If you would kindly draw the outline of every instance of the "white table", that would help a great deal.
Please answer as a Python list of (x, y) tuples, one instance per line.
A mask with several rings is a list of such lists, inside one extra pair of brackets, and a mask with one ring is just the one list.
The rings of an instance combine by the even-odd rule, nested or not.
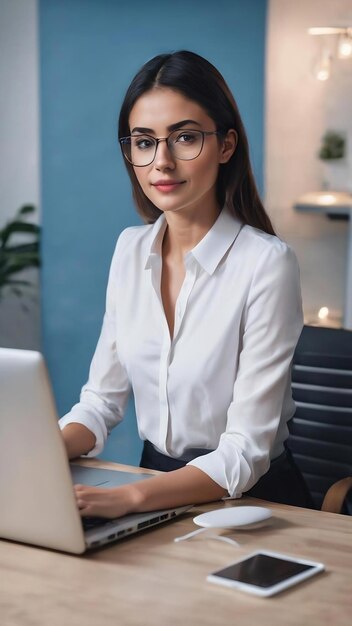
[(352, 221), (351, 217), (352, 209), (352, 194), (344, 192), (326, 191), (320, 191), (307, 193), (300, 197), (294, 205), (295, 210), (302, 212), (306, 212), (327, 215), (346, 215), (349, 220), (349, 228), (346, 275), (344, 312), (343, 317), (344, 327), (347, 329), (352, 329)]

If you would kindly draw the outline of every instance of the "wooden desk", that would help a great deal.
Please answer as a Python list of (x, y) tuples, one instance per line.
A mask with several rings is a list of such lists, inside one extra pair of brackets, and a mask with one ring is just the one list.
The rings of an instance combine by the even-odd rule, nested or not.
[[(187, 626), (256, 626), (294, 625), (299, 626), (346, 626), (352, 624), (352, 518), (333, 514), (269, 503), (251, 498), (195, 507), (179, 519), (144, 532), (92, 553), (78, 557), (0, 540), (0, 626), (150, 626), (178, 625)], [(256, 549), (268, 549), (323, 562), (326, 566), (326, 572), (272, 598), (260, 598), (205, 582), (209, 572), (226, 565)], [(222, 506), (269, 505), (274, 515), (271, 525), (255, 530), (230, 532), (240, 543), (240, 548), (207, 538), (205, 533), (181, 543), (174, 543), (174, 538), (196, 528), (192, 520), (196, 514)], [(110, 468), (120, 467), (113, 464), (90, 460), (85, 462)]]

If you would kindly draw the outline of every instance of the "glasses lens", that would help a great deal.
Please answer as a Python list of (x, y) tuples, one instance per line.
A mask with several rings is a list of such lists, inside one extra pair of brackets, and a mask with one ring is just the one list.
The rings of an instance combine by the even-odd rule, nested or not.
[(203, 145), (203, 133), (195, 130), (177, 130), (170, 134), (168, 140), (169, 148), (175, 157), (181, 160), (191, 160), (199, 156)]
[(152, 137), (145, 135), (140, 135), (136, 136), (132, 136), (124, 138), (120, 141), (123, 153), (129, 162), (136, 166), (144, 166), (150, 164), (154, 159), (156, 147), (156, 142)]

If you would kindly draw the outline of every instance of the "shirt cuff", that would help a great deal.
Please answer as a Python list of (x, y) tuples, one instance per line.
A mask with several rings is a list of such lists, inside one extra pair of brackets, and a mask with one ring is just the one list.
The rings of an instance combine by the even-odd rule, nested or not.
[(222, 441), (220, 446), (214, 451), (210, 453), (196, 458), (189, 462), (187, 465), (191, 465), (196, 467), (208, 475), (211, 479), (228, 492), (230, 498), (240, 498), (243, 492), (249, 489), (252, 485), (252, 473), (250, 468), (244, 457), (238, 452), (234, 452), (233, 446), (226, 441)]
[(94, 457), (101, 453), (104, 447), (107, 436), (107, 431), (105, 425), (102, 423), (98, 423), (90, 414), (86, 413), (83, 415), (74, 415), (74, 407), (73, 410), (62, 417), (58, 422), (61, 430), (67, 425), (71, 423), (76, 423), (81, 424), (90, 430), (96, 438), (95, 446), (86, 454), (80, 455), (83, 457)]

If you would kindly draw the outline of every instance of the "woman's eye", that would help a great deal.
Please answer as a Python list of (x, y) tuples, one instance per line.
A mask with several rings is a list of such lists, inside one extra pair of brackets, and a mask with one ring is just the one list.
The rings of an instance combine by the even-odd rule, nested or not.
[(146, 150), (151, 148), (155, 145), (152, 139), (148, 137), (138, 137), (133, 140), (133, 146), (138, 149), (141, 150)]
[(195, 141), (196, 140), (196, 136), (195, 133), (187, 132), (183, 132), (179, 134), (176, 139), (176, 142), (187, 143), (191, 143)]

